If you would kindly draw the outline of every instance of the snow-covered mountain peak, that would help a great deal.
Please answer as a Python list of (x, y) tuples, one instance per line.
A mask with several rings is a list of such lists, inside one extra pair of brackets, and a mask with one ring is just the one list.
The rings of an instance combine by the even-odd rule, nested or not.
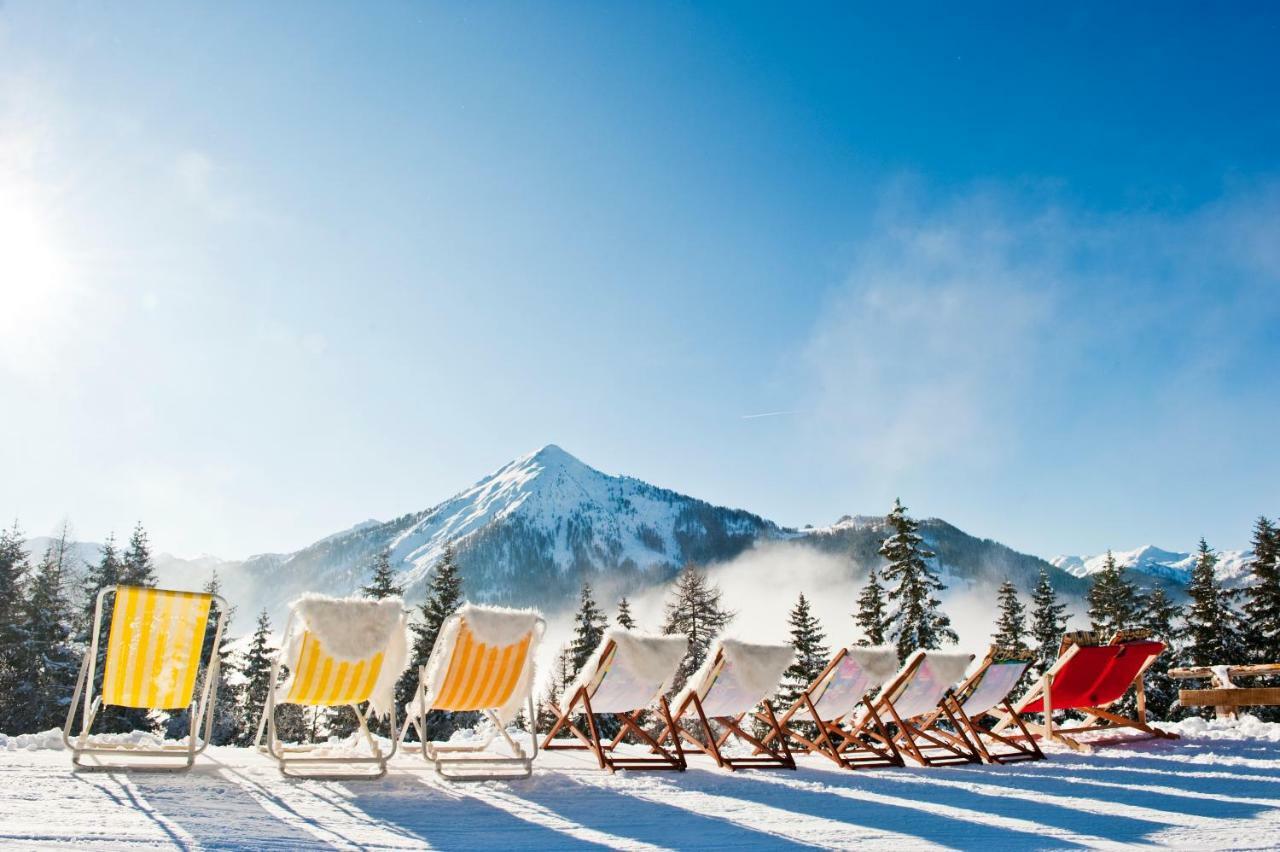
[[(1153, 545), (1144, 545), (1133, 550), (1111, 552), (1118, 565), (1137, 572), (1174, 581), (1184, 586), (1189, 582), (1196, 558), (1194, 553), (1170, 551)], [(1220, 581), (1231, 586), (1239, 585), (1247, 579), (1252, 555), (1249, 551), (1219, 551), (1216, 573)], [(1049, 560), (1051, 564), (1077, 577), (1086, 578), (1102, 570), (1106, 557), (1105, 553), (1092, 556), (1064, 555)]]

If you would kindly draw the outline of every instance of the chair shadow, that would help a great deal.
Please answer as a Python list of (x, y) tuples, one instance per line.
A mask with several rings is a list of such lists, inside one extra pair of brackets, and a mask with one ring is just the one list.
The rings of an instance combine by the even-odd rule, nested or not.
[[(811, 849), (812, 845), (794, 841), (782, 835), (744, 826), (729, 819), (705, 814), (686, 808), (642, 798), (602, 786), (578, 782), (574, 788), (566, 790), (562, 780), (552, 789), (539, 784), (511, 786), (510, 794), (554, 812), (571, 821), (607, 833), (641, 842), (672, 848), (686, 847), (693, 843), (700, 847), (799, 849)], [(678, 798), (682, 783), (670, 780), (672, 798)]]
[[(281, 820), (264, 809), (259, 801), (234, 779), (221, 774), (217, 766), (196, 768), (182, 775), (130, 774), (129, 779), (152, 810), (187, 833), (200, 849), (294, 849), (327, 845), (312, 834)], [(156, 820), (176, 846), (186, 848), (187, 844), (160, 820)], [(295, 811), (286, 803), (272, 796), (278, 806), (291, 812), (301, 821), (315, 823)], [(192, 796), (199, 797), (200, 807), (192, 808)], [(119, 789), (132, 799), (132, 792), (121, 784)], [(135, 800), (131, 805), (141, 811), (147, 810)]]
[[(861, 829), (868, 828), (908, 835), (917, 839), (949, 847), (1042, 848), (1048, 838), (1038, 833), (985, 824), (979, 820), (965, 821), (911, 807), (901, 785), (886, 779), (876, 792), (905, 800), (903, 805), (854, 798), (793, 786), (790, 779), (820, 783), (856, 791), (871, 778), (863, 773), (836, 773), (802, 769), (797, 775), (779, 772), (772, 777), (744, 772), (727, 779), (712, 770), (687, 773), (689, 780), (680, 786), (848, 824)], [(942, 788), (930, 788), (931, 797), (923, 800), (965, 808), (988, 808), (993, 797), (983, 797), (983, 801), (965, 800), (968, 791), (950, 790), (958, 795), (949, 800), (939, 793)], [(1082, 844), (1065, 839), (1052, 838), (1054, 848), (1082, 848)], [(1009, 813), (1024, 819), (1031, 819), (1020, 801)], [(912, 796), (909, 801), (920, 801), (921, 797)], [(974, 809), (975, 817), (983, 811)], [(1081, 817), (1077, 814), (1076, 829)]]

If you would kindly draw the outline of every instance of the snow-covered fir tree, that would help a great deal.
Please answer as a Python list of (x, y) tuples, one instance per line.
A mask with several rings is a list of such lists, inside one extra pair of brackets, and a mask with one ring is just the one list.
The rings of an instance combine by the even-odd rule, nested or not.
[(616, 621), (618, 625), (628, 630), (635, 630), (636, 624), (630, 608), (630, 603), (625, 596), (619, 600)]
[(715, 638), (734, 617), (734, 613), (725, 609), (721, 603), (722, 591), (709, 581), (697, 566), (689, 563), (677, 576), (668, 595), (663, 632), (668, 635), (683, 635), (689, 639), (689, 647), (672, 687), (673, 693), (679, 691), (690, 676), (701, 666)]
[(856, 644), (863, 646), (877, 646), (884, 645), (889, 627), (886, 612), (885, 591), (879, 580), (877, 568), (873, 563), (869, 571), (867, 581), (858, 597), (858, 611), (853, 616), (861, 635)]
[(73, 627), (75, 615), (67, 594), (66, 581), (70, 561), (68, 529), (64, 526), (59, 537), (50, 543), (32, 575), (23, 603), (24, 626), (19, 657), (22, 668), (17, 701), (18, 727), (30, 733), (63, 725), (74, 687), (80, 656), (72, 645)]
[[(460, 608), (463, 602), (462, 581), (453, 544), (447, 542), (441, 558), (433, 568), (427, 596), (419, 607), (418, 618), (411, 626), (413, 640), (410, 655), (410, 666), (397, 683), (397, 705), (402, 707), (412, 699), (418, 687), (420, 667), (427, 664), (444, 622)], [(433, 739), (448, 739), (456, 729), (475, 723), (476, 715), (471, 713), (452, 713), (444, 711), (432, 711), (427, 714), (427, 734)]]
[(1255, 523), (1252, 540), (1253, 560), (1251, 565), (1253, 582), (1247, 587), (1243, 608), (1248, 623), (1249, 643), (1253, 662), (1280, 662), (1280, 530), (1266, 516), (1260, 516)]
[[(239, 722), (237, 745), (252, 746), (265, 705), (268, 692), (277, 686), (271, 679), (271, 670), (276, 651), (271, 639), (271, 626), (269, 616), (265, 608), (259, 616), (245, 656), (241, 672), (243, 679), (238, 691)], [(294, 704), (282, 704), (277, 708), (275, 717), (278, 737), (285, 742), (300, 742), (307, 740), (307, 729), (302, 708)], [(281, 682), (287, 677), (287, 670), (282, 665), (280, 674)]]
[(1181, 649), (1184, 630), (1180, 622), (1181, 607), (1171, 601), (1163, 589), (1157, 587), (1148, 595), (1139, 619), (1140, 626), (1149, 630), (1153, 639), (1164, 642), (1167, 650), (1154, 661), (1145, 674), (1145, 691), (1147, 712), (1151, 718), (1168, 720), (1171, 708), (1178, 698), (1179, 684), (1169, 676), (1169, 671), (1181, 657)]
[(370, 583), (362, 588), (361, 592), (365, 597), (377, 600), (402, 596), (404, 591), (403, 587), (395, 583), (395, 573), (390, 563), (390, 555), (388, 550), (384, 548), (375, 557), (372, 570)]
[(1185, 612), (1186, 642), (1183, 656), (1187, 665), (1198, 666), (1228, 664), (1242, 659), (1240, 644), (1236, 634), (1238, 627), (1235, 615), (1230, 605), (1230, 593), (1221, 587), (1216, 574), (1218, 557), (1204, 539), (1200, 538), (1195, 563), (1187, 589), (1190, 600)]
[(1051, 583), (1048, 569), (1042, 567), (1031, 597), (1032, 605), (1031, 616), (1030, 639), (1038, 658), (1032, 670), (1035, 675), (1043, 674), (1053, 663), (1057, 656), (1062, 636), (1069, 618), (1066, 613), (1067, 607), (1058, 601), (1057, 594)]
[(1021, 651), (1027, 649), (1026, 639), (1025, 608), (1019, 599), (1016, 587), (1011, 581), (1005, 580), (998, 589), (997, 598), (998, 616), (992, 642), (1004, 649)]
[(579, 606), (575, 615), (573, 639), (571, 641), (571, 660), (575, 674), (581, 670), (599, 645), (607, 625), (607, 619), (604, 613), (595, 603), (589, 583), (583, 583), (579, 598)]
[(1109, 549), (1103, 566), (1093, 577), (1087, 598), (1089, 608), (1088, 613), (1093, 630), (1108, 635), (1120, 630), (1137, 626), (1139, 615), (1139, 607), (1136, 589), (1124, 576), (1125, 567), (1117, 563)]
[(24, 594), (23, 586), (29, 567), (23, 534), (15, 520), (12, 528), (0, 531), (0, 733), (10, 734), (23, 733), (18, 727), (18, 713), (21, 709), (18, 690), (23, 674), (22, 647), (21, 640), (25, 632)]
[(157, 580), (147, 534), (140, 522), (135, 525), (128, 545), (121, 558), (119, 582), (127, 585), (155, 587)]
[(895, 606), (889, 617), (889, 636), (896, 647), (901, 662), (912, 652), (917, 649), (938, 649), (944, 642), (953, 644), (959, 640), (948, 619), (940, 610), (940, 602), (934, 595), (945, 588), (926, 561), (935, 556), (923, 546), (923, 538), (917, 533), (918, 523), (908, 516), (900, 500), (895, 500), (895, 506), (885, 520), (893, 533), (881, 544), (880, 553), (889, 561), (884, 573), (886, 582), (896, 584), (888, 596), (889, 604)]
[(809, 685), (822, 673), (829, 661), (830, 655), (825, 634), (818, 619), (812, 614), (810, 605), (805, 595), (801, 592), (788, 618), (792, 645), (796, 653), (795, 661), (785, 672), (777, 698), (778, 706), (785, 709), (790, 706)]

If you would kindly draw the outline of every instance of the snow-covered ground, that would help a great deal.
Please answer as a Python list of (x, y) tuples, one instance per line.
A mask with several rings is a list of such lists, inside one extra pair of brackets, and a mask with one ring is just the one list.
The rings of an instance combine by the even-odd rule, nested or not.
[(1053, 750), (1048, 761), (1020, 765), (840, 772), (806, 756), (799, 770), (729, 774), (696, 757), (688, 773), (605, 774), (579, 754), (541, 754), (532, 780), (450, 786), (411, 755), (398, 756), (385, 779), (361, 782), (284, 780), (269, 760), (247, 749), (213, 748), (188, 775), (71, 772), (68, 754), (55, 748), (56, 735), (0, 739), (0, 843), (13, 847), (184, 848), (501, 849), (814, 847), (825, 848), (1108, 848), (1155, 845), (1194, 849), (1280, 847), (1280, 726), (1248, 720), (1231, 724), (1194, 720), (1175, 726), (1184, 739), (1107, 747), (1087, 756)]

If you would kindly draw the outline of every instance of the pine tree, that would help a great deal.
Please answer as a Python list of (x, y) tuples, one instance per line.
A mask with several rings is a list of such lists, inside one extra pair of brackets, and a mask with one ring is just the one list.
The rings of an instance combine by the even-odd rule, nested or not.
[(1254, 582), (1246, 589), (1246, 599), (1243, 607), (1249, 626), (1249, 641), (1254, 662), (1280, 662), (1280, 531), (1266, 516), (1260, 516), (1255, 524), (1252, 542), (1253, 557), (1252, 570)]
[(1025, 622), (1025, 607), (1019, 600), (1016, 588), (1011, 581), (1005, 580), (997, 592), (997, 603), (999, 610), (995, 634), (993, 636), (994, 643), (1004, 649), (1021, 651), (1027, 649), (1026, 639), (1027, 633)]
[(735, 614), (724, 609), (721, 604), (722, 592), (695, 566), (689, 563), (677, 576), (668, 598), (663, 633), (670, 635), (685, 635), (689, 640), (689, 648), (672, 686), (673, 692), (679, 691), (690, 676), (701, 666), (716, 636), (731, 620)]
[(590, 584), (584, 582), (581, 590), (579, 607), (575, 617), (574, 637), (571, 643), (571, 658), (575, 674), (580, 671), (600, 644), (607, 624), (607, 619), (603, 611), (598, 607), (593, 599)]
[(1032, 604), (1030, 637), (1037, 654), (1037, 661), (1033, 668), (1036, 675), (1042, 674), (1052, 665), (1057, 656), (1062, 636), (1069, 618), (1066, 614), (1066, 605), (1059, 603), (1047, 569), (1042, 567), (1031, 599)]
[(22, 670), (18, 687), (19, 727), (30, 733), (63, 725), (77, 674), (78, 655), (72, 645), (74, 612), (66, 593), (65, 580), (69, 557), (68, 530), (64, 527), (60, 537), (49, 544), (41, 561), (33, 573), (23, 604), (25, 626), (20, 655)]
[[(451, 542), (445, 546), (442, 557), (434, 567), (426, 600), (419, 606), (420, 621), (412, 623), (413, 641), (410, 657), (410, 667), (397, 683), (397, 702), (400, 707), (411, 701), (417, 690), (420, 666), (426, 665), (444, 622), (463, 604), (462, 583), (453, 546)], [(474, 722), (475, 714), (431, 711), (427, 719), (427, 733), (433, 739), (446, 739), (458, 728)]]
[(23, 710), (19, 703), (18, 688), (23, 679), (23, 662), (21, 658), (21, 640), (25, 634), (25, 615), (23, 603), (23, 585), (29, 569), (28, 554), (24, 546), (24, 537), (16, 521), (11, 529), (0, 531), (0, 733), (11, 734), (22, 733), (16, 726), (18, 713)]
[(628, 599), (624, 596), (619, 600), (618, 607), (618, 612), (616, 618), (618, 625), (628, 630), (634, 630), (637, 625), (632, 615)]
[(576, 675), (573, 669), (571, 644), (567, 643), (561, 647), (550, 670), (548, 680), (538, 704), (537, 730), (548, 731), (557, 719), (552, 709), (558, 707), (567, 690), (574, 682)]
[(154, 587), (157, 581), (147, 535), (140, 521), (132, 532), (129, 543), (122, 557), (120, 582), (128, 585)]
[(362, 593), (365, 597), (377, 600), (403, 596), (404, 588), (395, 583), (395, 573), (390, 563), (389, 550), (383, 549), (375, 557), (370, 584), (362, 588)]
[(1166, 643), (1167, 651), (1158, 657), (1145, 674), (1145, 692), (1147, 713), (1157, 719), (1167, 719), (1174, 703), (1178, 698), (1179, 685), (1169, 675), (1170, 670), (1180, 656), (1179, 652), (1184, 632), (1178, 622), (1180, 607), (1170, 600), (1163, 589), (1157, 587), (1148, 597), (1140, 618), (1140, 625), (1150, 631), (1153, 638)]
[(809, 602), (802, 592), (790, 613), (788, 621), (793, 647), (796, 653), (795, 662), (785, 671), (778, 695), (778, 704), (782, 707), (789, 707), (810, 684), (822, 673), (829, 661), (830, 654), (825, 635), (817, 618), (812, 614)]
[(1139, 609), (1136, 589), (1124, 576), (1124, 566), (1118, 564), (1109, 549), (1102, 569), (1095, 574), (1087, 597), (1089, 608), (1088, 614), (1094, 631), (1107, 635), (1119, 630), (1134, 627), (1138, 623)]
[(858, 611), (853, 617), (863, 635), (856, 641), (859, 646), (877, 646), (884, 645), (889, 627), (886, 614), (885, 591), (879, 580), (876, 566), (872, 565), (869, 571), (867, 582), (858, 598)]
[(1236, 627), (1234, 614), (1229, 604), (1230, 594), (1221, 588), (1216, 575), (1217, 555), (1208, 545), (1201, 537), (1187, 592), (1191, 600), (1186, 611), (1186, 662), (1194, 667), (1233, 663), (1240, 649), (1235, 637)]
[(958, 638), (947, 617), (940, 610), (940, 601), (933, 595), (945, 588), (926, 561), (936, 555), (923, 547), (923, 538), (917, 533), (918, 523), (909, 517), (899, 499), (895, 501), (895, 506), (885, 520), (894, 533), (881, 544), (880, 552), (889, 562), (884, 574), (886, 581), (896, 581), (897, 585), (889, 594), (889, 602), (898, 606), (889, 616), (890, 632), (901, 662), (915, 649), (937, 649), (943, 642), (956, 643)]
[(270, 675), (274, 651), (271, 642), (269, 615), (265, 609), (260, 612), (255, 630), (245, 655), (241, 672), (243, 680), (238, 692), (238, 703), (240, 711), (238, 746), (252, 746), (260, 716), (264, 711), (268, 691), (276, 686), (271, 683)]

